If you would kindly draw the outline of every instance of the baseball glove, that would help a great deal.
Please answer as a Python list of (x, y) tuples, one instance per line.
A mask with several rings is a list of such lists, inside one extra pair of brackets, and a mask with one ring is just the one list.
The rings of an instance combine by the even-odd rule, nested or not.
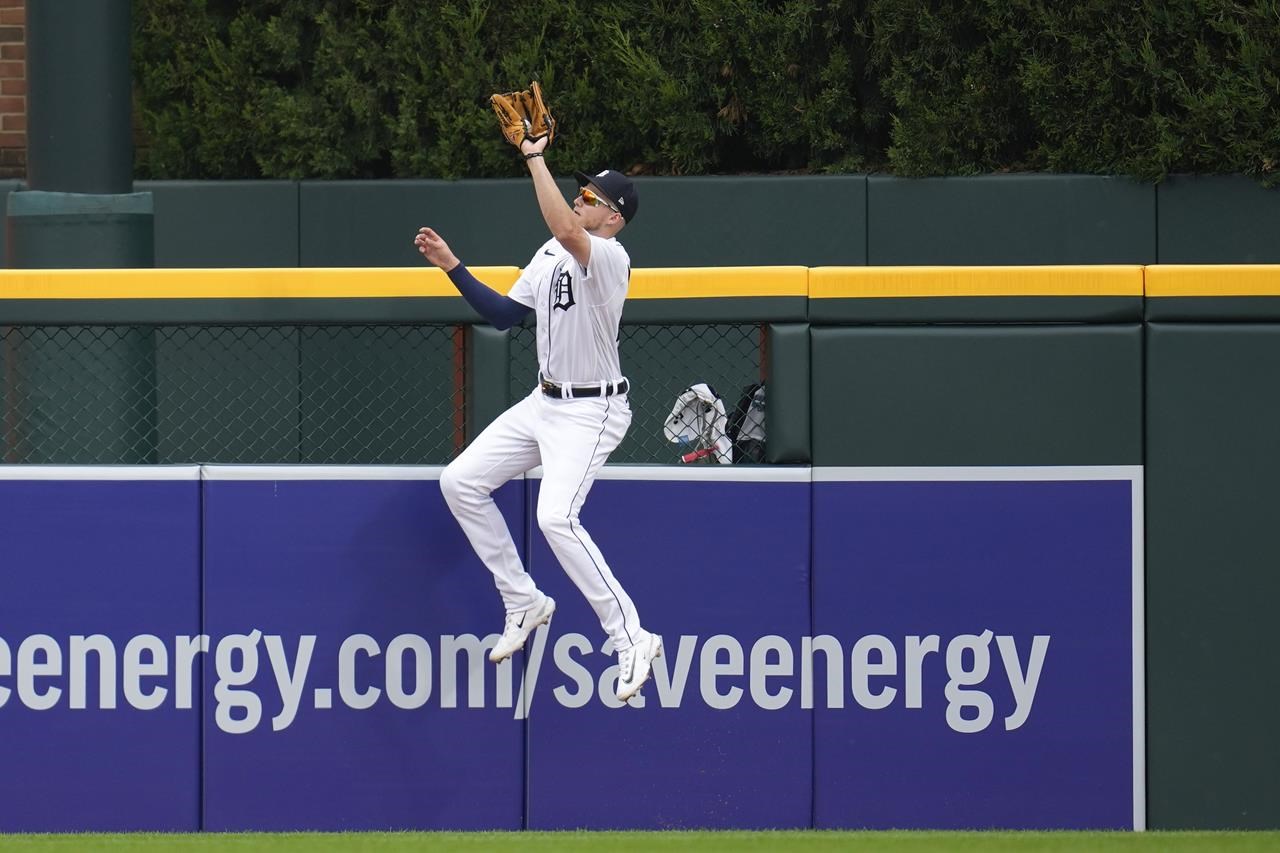
[(503, 134), (509, 143), (517, 147), (526, 139), (535, 141), (547, 136), (549, 145), (555, 138), (555, 121), (545, 104), (539, 84), (535, 80), (527, 90), (491, 95), (491, 104), (499, 122)]

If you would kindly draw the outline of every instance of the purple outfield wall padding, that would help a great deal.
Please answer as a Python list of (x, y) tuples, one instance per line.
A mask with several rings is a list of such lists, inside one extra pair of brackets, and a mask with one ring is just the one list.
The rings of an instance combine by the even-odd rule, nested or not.
[[(501, 631), (504, 611), (490, 575), (475, 555), (440, 495), (438, 469), (210, 468), (205, 479), (205, 616), (211, 647), (206, 675), (204, 808), (206, 830), (425, 830), (520, 829), (523, 815), (523, 725), (518, 666), (494, 667), (478, 640)], [(522, 549), (523, 482), (515, 481), (494, 494)]]
[(833, 665), (841, 678), (829, 694), (825, 654), (815, 655), (815, 823), (817, 828), (1024, 829), (1124, 829), (1144, 826), (1141, 655), (1141, 468), (1119, 467), (1088, 469), (814, 469), (814, 634), (837, 638)]
[[(809, 470), (692, 466), (683, 468), (607, 468), (594, 485), (581, 519), (635, 604), (646, 629), (663, 635), (667, 650), (641, 694), (644, 707), (619, 707), (615, 696), (616, 656), (600, 652), (606, 638), (594, 613), (560, 567), (539, 530), (531, 535), (531, 569), (540, 587), (557, 599), (558, 607), (542, 651), (529, 719), (529, 829), (790, 828), (811, 825), (812, 711), (800, 706), (795, 651), (809, 630)], [(540, 480), (529, 480), (535, 502)]]
[(0, 728), (0, 832), (139, 831), (196, 831), (199, 827), (199, 661), (177, 651), (200, 633), (199, 580), (199, 468), (74, 468), (7, 466), (0, 470)]
[(667, 651), (639, 700), (623, 708), (612, 697), (617, 672), (596, 618), (534, 528), (539, 479), (507, 484), (495, 496), (540, 586), (560, 603), (555, 618), (510, 662), (494, 667), (485, 657), (502, 624), (501, 598), (440, 497), (437, 468), (0, 466), (0, 831), (688, 828), (1144, 828), (1142, 471), (1139, 467), (827, 468), (713, 466), (605, 468), (581, 518)]

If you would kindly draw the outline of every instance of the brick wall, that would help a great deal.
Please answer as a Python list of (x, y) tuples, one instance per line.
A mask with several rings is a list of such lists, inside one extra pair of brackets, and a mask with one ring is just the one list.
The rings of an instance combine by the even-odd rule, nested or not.
[(27, 151), (26, 130), (27, 115), (26, 108), (25, 19), (26, 0), (0, 0), (0, 179), (24, 179), (26, 175), (26, 155)]

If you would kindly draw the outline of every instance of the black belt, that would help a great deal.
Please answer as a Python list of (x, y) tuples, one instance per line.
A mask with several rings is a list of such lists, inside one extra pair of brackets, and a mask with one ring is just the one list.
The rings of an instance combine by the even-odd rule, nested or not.
[(617, 394), (626, 394), (629, 389), (629, 381), (624, 378), (617, 381), (608, 381), (591, 384), (565, 384), (555, 383), (545, 379), (540, 379), (540, 387), (544, 395), (559, 399), (567, 399), (606, 396)]

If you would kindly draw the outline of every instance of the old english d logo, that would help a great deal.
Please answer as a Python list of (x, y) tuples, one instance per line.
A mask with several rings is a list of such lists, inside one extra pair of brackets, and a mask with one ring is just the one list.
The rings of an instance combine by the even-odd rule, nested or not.
[(566, 270), (562, 270), (554, 283), (554, 297), (553, 310), (558, 308), (566, 311), (575, 304), (572, 286), (572, 275)]

